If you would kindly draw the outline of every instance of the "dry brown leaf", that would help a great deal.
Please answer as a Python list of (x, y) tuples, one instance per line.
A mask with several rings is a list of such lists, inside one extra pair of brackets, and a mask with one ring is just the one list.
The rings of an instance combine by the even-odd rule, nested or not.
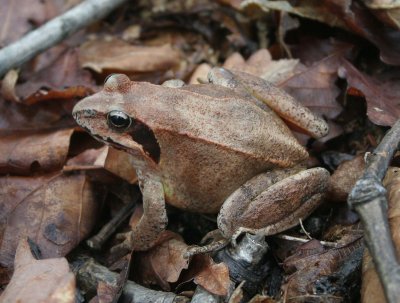
[(381, 50), (381, 58), (385, 63), (395, 65), (400, 65), (400, 33), (397, 29), (388, 27), (378, 21), (369, 10), (356, 1), (346, 0), (342, 1), (330, 0), (306, 0), (294, 2), (289, 1), (248, 0), (245, 6), (247, 10), (257, 8), (268, 12), (271, 10), (277, 10), (282, 11), (322, 22), (331, 26), (343, 28), (363, 37), (368, 40)]
[(117, 176), (125, 180), (129, 183), (133, 184), (137, 182), (137, 178), (135, 169), (132, 163), (132, 156), (127, 153), (108, 146), (104, 146), (99, 149), (88, 149), (73, 158), (69, 159), (63, 170), (65, 171), (82, 170), (86, 170), (103, 168)]
[(194, 281), (196, 284), (200, 285), (204, 288), (211, 293), (222, 296), (226, 296), (231, 282), (229, 276), (229, 269), (224, 263), (220, 263), (216, 264), (209, 256), (203, 255), (203, 263), (200, 272), (195, 276)]
[(41, 133), (26, 135), (12, 135), (0, 137), (0, 165), (0, 174), (5, 174), (9, 173), (16, 174), (22, 174), (26, 175), (35, 172), (47, 172), (61, 169), (66, 160), (69, 148), (71, 135), (74, 129), (67, 129), (48, 133)]
[(347, 200), (348, 195), (358, 179), (362, 176), (365, 168), (365, 163), (363, 155), (357, 155), (354, 159), (347, 161), (342, 162), (332, 175), (329, 181), (327, 196), (330, 201), (343, 202)]
[(186, 252), (188, 247), (180, 236), (169, 231), (166, 231), (160, 235), (159, 244), (150, 250), (139, 255), (137, 260), (135, 260), (139, 266), (135, 268), (136, 273), (145, 284), (157, 284), (165, 290), (169, 290), (170, 288), (169, 283), (173, 283), (177, 281), (183, 269), (187, 269), (189, 264), (189, 259), (183, 257), (184, 253)]
[(80, 99), (91, 94), (97, 90), (91, 75), (88, 71), (81, 69), (79, 65), (77, 51), (73, 49), (69, 49), (62, 53), (52, 64), (36, 73), (26, 82), (16, 86), (16, 95), (20, 97), (26, 105), (51, 100), (67, 100)]
[(368, 8), (370, 8), (374, 15), (387, 25), (395, 28), (400, 30), (400, 0), (362, 0)]
[(140, 73), (164, 71), (171, 69), (177, 68), (181, 59), (180, 53), (172, 48), (170, 45), (156, 46), (135, 46), (121, 40), (113, 38), (111, 39), (97, 40), (89, 41), (82, 45), (79, 51), (79, 58), (81, 66), (85, 68), (89, 68), (100, 74), (104, 73), (121, 72), (130, 74), (135, 73)]
[(0, 219), (1, 227), (0, 263), (4, 266), (12, 266), (15, 252), (19, 239), (29, 237), (35, 241), (41, 249), (44, 258), (65, 256), (72, 249), (76, 247), (83, 238), (87, 237), (97, 219), (97, 206), (93, 186), (85, 175), (48, 175), (37, 177), (0, 177), (0, 206), (2, 210)]
[(285, 59), (274, 61), (267, 50), (260, 50), (255, 53), (246, 61), (237, 53), (228, 58), (223, 66), (229, 69), (243, 71), (260, 77), (282, 88), (315, 113), (331, 118), (335, 118), (341, 111), (341, 106), (337, 103), (336, 98), (340, 92), (335, 83), (338, 77), (337, 72), (341, 64), (345, 50), (341, 49), (308, 67), (304, 66), (297, 60), (291, 60)]
[(25, 238), (22, 238), (18, 246), (15, 258), (15, 270), (12, 279), (5, 290), (0, 297), (0, 302), (17, 302), (32, 303), (37, 302), (56, 303), (60, 302), (67, 303), (71, 303), (75, 302), (75, 279), (74, 274), (70, 271), (68, 261), (64, 258), (58, 258), (42, 260), (37, 260), (33, 257), (28, 244)]
[(20, 103), (6, 101), (0, 97), (0, 135), (8, 135), (18, 133), (30, 133), (42, 131), (46, 131), (77, 126), (76, 123), (73, 119), (71, 113), (74, 103), (69, 100), (62, 102), (47, 102), (28, 106)]
[(277, 83), (278, 86), (282, 88), (296, 99), (315, 113), (319, 114), (331, 119), (335, 118), (342, 110), (342, 109), (336, 99), (340, 92), (339, 88), (335, 84), (338, 77), (337, 72), (342, 63), (343, 57), (343, 52), (338, 52), (322, 59), (308, 67), (299, 65), (293, 76)]
[(44, 22), (54, 16), (54, 14), (48, 14), (49, 3), (38, 0), (32, 0), (28, 6), (25, 0), (1, 0), (0, 3), (1, 10), (0, 11), (0, 48), (10, 43), (15, 41), (33, 28), (32, 24), (38, 25)]
[[(133, 184), (137, 182), (136, 170), (133, 165), (133, 156), (125, 152), (109, 147), (108, 146), (106, 157), (103, 165), (105, 169), (117, 176), (127, 181), (128, 183)], [(100, 162), (95, 162), (96, 165)]]
[[(337, 248), (321, 251), (313, 249), (301, 252), (294, 256), (287, 258), (284, 262), (284, 267), (287, 272), (292, 274), (289, 277), (286, 284), (282, 286), (284, 291), (283, 299), (287, 302), (306, 302), (312, 298), (317, 298), (321, 301), (326, 302), (342, 302), (344, 298), (340, 288), (331, 287), (331, 292), (322, 291), (321, 293), (316, 293), (315, 290), (322, 279), (334, 274), (342, 265), (350, 259), (362, 253), (362, 240), (359, 236), (357, 240), (353, 240), (345, 245)], [(331, 283), (336, 283), (334, 278)], [(309, 245), (307, 242), (305, 245)]]
[(350, 88), (355, 88), (356, 92), (348, 91), (350, 94), (361, 95), (365, 96), (367, 103), (367, 114), (369, 119), (374, 123), (380, 125), (389, 126), (394, 124), (400, 116), (400, 105), (398, 101), (400, 98), (400, 82), (398, 77), (384, 82), (363, 73), (358, 70), (350, 63), (344, 60), (340, 73), (342, 77), (346, 79)]
[(223, 66), (228, 69), (237, 70), (251, 74), (262, 78), (266, 80), (275, 84), (285, 80), (291, 77), (296, 71), (296, 69), (299, 64), (299, 60), (294, 59), (290, 59), (272, 60), (272, 56), (267, 49), (261, 49), (252, 54), (246, 61), (239, 53), (235, 53), (226, 59)]
[(98, 169), (104, 167), (100, 164), (95, 163), (99, 161), (104, 161), (106, 154), (107, 148), (108, 147), (104, 146), (96, 150), (93, 148), (84, 150), (83, 152), (68, 160), (66, 164), (63, 168), (64, 171), (85, 170), (94, 169)]
[(203, 64), (198, 65), (192, 74), (189, 81), (189, 84), (194, 84), (207, 83), (207, 78), (208, 72), (211, 70), (212, 66), (206, 63), (201, 63)]
[(236, 288), (231, 295), (229, 299), (228, 303), (240, 303), (242, 301), (243, 297), (243, 290), (242, 288), (244, 284), (247, 281), (242, 281)]

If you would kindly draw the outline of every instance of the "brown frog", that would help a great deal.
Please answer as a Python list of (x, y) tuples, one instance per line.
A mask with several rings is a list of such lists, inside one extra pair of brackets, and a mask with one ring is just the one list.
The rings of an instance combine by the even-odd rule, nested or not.
[(218, 226), (225, 238), (229, 238), (239, 230), (255, 230), (268, 235), (277, 233), (298, 224), (298, 220), (308, 216), (322, 199), (330, 175), (324, 168), (314, 168), (306, 170), (301, 166), (308, 157), (308, 153), (294, 138), (286, 123), (316, 138), (326, 135), (329, 130), (326, 122), (301, 105), (289, 95), (260, 78), (241, 72), (231, 72), (222, 68), (213, 68), (208, 75), (210, 84), (186, 85), (179, 81), (167, 82), (161, 86), (148, 83), (131, 81), (127, 76), (120, 74), (111, 75), (106, 81), (102, 91), (84, 99), (75, 106), (73, 113), (77, 123), (97, 139), (132, 155), (143, 197), (144, 214), (135, 229), (126, 236), (124, 241), (115, 250), (146, 250), (152, 246), (167, 224), (165, 202), (184, 210), (203, 213), (218, 213)]

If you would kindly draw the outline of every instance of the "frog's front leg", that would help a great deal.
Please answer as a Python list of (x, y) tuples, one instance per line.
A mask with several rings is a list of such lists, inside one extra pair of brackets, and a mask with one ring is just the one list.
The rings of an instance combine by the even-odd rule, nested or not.
[(165, 205), (164, 191), (162, 183), (158, 180), (154, 180), (154, 178), (146, 178), (141, 179), (140, 184), (141, 190), (143, 197), (143, 214), (140, 220), (133, 230), (118, 237), (124, 240), (122, 243), (112, 248), (111, 252), (120, 255), (126, 254), (133, 250), (138, 251), (146, 250), (154, 246), (161, 232), (165, 230), (168, 222)]
[(329, 172), (322, 168), (314, 168), (297, 172), (293, 169), (271, 171), (256, 176), (244, 184), (225, 201), (218, 216), (218, 227), (226, 238), (230, 238), (241, 228), (256, 230), (265, 235), (270, 235), (275, 234), (290, 228), (298, 224), (300, 219), (304, 219), (320, 204), (325, 192), (329, 178)]

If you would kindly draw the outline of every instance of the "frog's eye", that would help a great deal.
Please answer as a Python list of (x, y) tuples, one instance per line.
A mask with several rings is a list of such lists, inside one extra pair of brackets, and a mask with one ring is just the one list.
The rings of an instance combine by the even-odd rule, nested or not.
[(108, 124), (112, 127), (119, 130), (127, 129), (131, 124), (132, 120), (128, 115), (121, 111), (115, 110), (108, 112), (107, 118)]

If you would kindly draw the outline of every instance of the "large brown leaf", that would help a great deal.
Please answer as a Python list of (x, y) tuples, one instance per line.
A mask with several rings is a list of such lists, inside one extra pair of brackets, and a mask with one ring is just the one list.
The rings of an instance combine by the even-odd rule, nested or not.
[(142, 282), (148, 285), (151, 284), (157, 284), (165, 290), (169, 290), (170, 288), (169, 283), (173, 283), (177, 281), (180, 275), (182, 270), (188, 268), (189, 260), (183, 257), (188, 247), (180, 236), (166, 230), (160, 237), (159, 244), (150, 250), (144, 253), (138, 254), (136, 262), (139, 265), (135, 269), (137, 275)]
[(177, 68), (181, 59), (180, 53), (167, 44), (162, 46), (135, 46), (121, 40), (115, 39), (109, 40), (96, 40), (90, 41), (81, 46), (79, 53), (80, 62), (82, 67), (89, 68), (100, 74), (106, 72), (121, 72), (130, 74), (135, 73), (157, 72)]
[(256, 1), (245, 1), (250, 5), (248, 8), (255, 6), (265, 11), (273, 10), (277, 10), (295, 14), (299, 16), (319, 21), (327, 24), (331, 26), (339, 27), (350, 31), (368, 40), (381, 50), (381, 59), (386, 63), (394, 65), (400, 65), (400, 31), (386, 26), (380, 22), (368, 9), (356, 1), (348, 0), (336, 1), (338, 0), (307, 0), (294, 2), (292, 1), (278, 1), (258, 0)]
[(67, 303), (71, 303), (75, 302), (75, 279), (74, 275), (70, 270), (68, 262), (65, 258), (58, 258), (43, 260), (37, 260), (33, 257), (26, 239), (22, 238), (18, 246), (15, 258), (15, 270), (12, 279), (3, 293), (0, 298), (0, 302), (18, 302), (31, 303), (38, 302), (55, 303), (60, 302)]
[(277, 60), (272, 60), (271, 56), (267, 50), (260, 50), (253, 54), (246, 62), (240, 54), (235, 54), (228, 58), (224, 64), (225, 67), (246, 72), (260, 77), (282, 88), (314, 112), (329, 118), (335, 118), (342, 110), (336, 99), (339, 93), (339, 89), (335, 84), (338, 77), (337, 72), (342, 62), (343, 57), (348, 48), (341, 48), (329, 55), (309, 66), (305, 66), (297, 60), (289, 60), (285, 59)]
[[(347, 79), (350, 94), (360, 95), (364, 95), (367, 102), (367, 115), (372, 122), (379, 125), (389, 126), (394, 124), (400, 116), (400, 105), (399, 101), (400, 97), (400, 82), (398, 77), (388, 80), (382, 81), (374, 77), (369, 76), (355, 68), (350, 62), (344, 60), (341, 71), (341, 76)], [(352, 92), (351, 88), (355, 88), (357, 92)]]
[[(333, 276), (337, 270), (356, 255), (359, 256), (362, 252), (362, 240), (359, 238), (337, 248), (333, 248), (326, 250), (321, 247), (315, 247), (315, 243), (310, 241), (298, 249), (298, 253), (288, 258), (284, 261), (284, 265), (286, 273), (292, 273), (283, 287), (284, 291), (283, 299), (287, 302), (307, 302), (313, 298), (319, 302), (342, 302), (344, 298), (340, 292), (344, 290), (334, 288), (332, 286), (329, 292), (324, 291), (322, 284), (321, 293), (316, 293), (319, 284), (325, 277)], [(334, 283), (335, 279), (334, 277), (331, 282)]]
[(15, 89), (16, 91), (15, 95), (19, 97), (26, 104), (31, 104), (51, 100), (67, 100), (80, 99), (94, 92), (97, 88), (94, 84), (92, 77), (88, 71), (81, 69), (79, 65), (77, 52), (73, 49), (69, 49), (64, 52), (50, 65), (34, 74), (27, 82), (17, 85)]
[(80, 241), (88, 235), (96, 221), (97, 209), (93, 186), (85, 175), (64, 175), (48, 175), (40, 177), (0, 177), (0, 204), (1, 214), (0, 218), (2, 235), (0, 235), (0, 264), (8, 267), (12, 265), (15, 252), (19, 239), (29, 237), (37, 243), (42, 252), (44, 258), (65, 256), (71, 249), (77, 246)]
[(34, 172), (52, 171), (61, 169), (66, 160), (70, 143), (70, 139), (74, 129), (68, 129), (47, 133), (40, 133), (28, 135), (12, 135), (0, 137), (0, 165), (0, 174), (5, 174), (9, 173), (18, 174), (28, 174)]
[(133, 165), (133, 159), (131, 155), (123, 151), (117, 150), (108, 146), (104, 146), (99, 149), (88, 149), (73, 158), (69, 159), (67, 163), (64, 167), (64, 171), (81, 170), (96, 169), (103, 168), (121, 178), (132, 184), (137, 183), (137, 178), (135, 169)]
[(311, 109), (314, 112), (332, 119), (336, 117), (342, 110), (336, 99), (340, 92), (339, 88), (335, 84), (338, 78), (337, 73), (343, 58), (343, 53), (339, 52), (324, 58), (308, 67), (300, 66), (295, 74), (289, 78), (279, 82), (278, 85), (304, 105)]

